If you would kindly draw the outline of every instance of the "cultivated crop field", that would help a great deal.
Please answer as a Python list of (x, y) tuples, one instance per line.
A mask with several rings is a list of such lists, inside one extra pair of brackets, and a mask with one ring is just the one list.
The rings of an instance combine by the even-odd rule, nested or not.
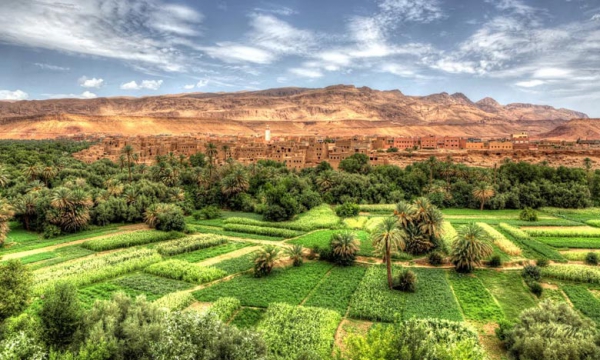
[[(342, 351), (349, 323), (356, 324), (364, 334), (374, 324), (390, 324), (398, 320), (421, 319), (445, 320), (473, 325), (486, 341), (483, 345), (491, 359), (500, 359), (497, 340), (485, 331), (503, 320), (516, 321), (523, 310), (537, 307), (544, 298), (564, 303), (600, 325), (600, 300), (594, 293), (600, 286), (600, 267), (586, 264), (588, 252), (600, 252), (600, 212), (596, 210), (574, 212), (551, 208), (539, 212), (539, 222), (520, 221), (518, 210), (489, 211), (446, 209), (440, 228), (440, 244), (441, 264), (431, 265), (426, 254), (411, 254), (401, 251), (392, 255), (394, 276), (409, 269), (417, 278), (414, 293), (389, 289), (386, 269), (371, 235), (395, 209), (395, 205), (360, 205), (360, 215), (343, 218), (337, 216), (332, 206), (321, 205), (287, 222), (269, 222), (254, 214), (224, 211), (224, 217), (208, 220), (195, 220), (188, 216), (186, 233), (110, 227), (51, 240), (44, 245), (43, 240), (15, 224), (8, 238), (12, 245), (0, 250), (4, 262), (14, 258), (33, 271), (35, 293), (39, 295), (54, 284), (65, 281), (78, 286), (78, 296), (86, 310), (92, 308), (96, 301), (107, 300), (120, 291), (131, 297), (142, 296), (161, 307), (173, 311), (187, 310), (211, 313), (222, 321), (241, 329), (261, 330), (272, 358), (294, 360), (305, 353), (325, 359), (335, 351)], [(470, 274), (456, 273), (449, 256), (464, 227), (473, 222), (481, 227), (484, 240), (494, 251)], [(356, 262), (343, 267), (321, 259), (309, 249), (327, 249), (334, 235), (351, 233), (357, 243)], [(256, 277), (253, 271), (254, 259), (263, 247), (273, 245), (280, 254), (269, 276)], [(540, 297), (533, 294), (521, 273), (523, 265), (548, 260), (550, 265), (542, 268), (540, 282), (545, 289)], [(287, 251), (293, 245), (303, 246), (303, 265), (294, 267)], [(500, 258), (501, 264), (493, 269), (488, 263), (492, 256)]]

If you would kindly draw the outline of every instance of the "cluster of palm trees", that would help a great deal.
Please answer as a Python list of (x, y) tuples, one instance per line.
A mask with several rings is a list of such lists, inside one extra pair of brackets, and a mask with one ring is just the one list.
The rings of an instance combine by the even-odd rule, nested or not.
[[(280, 249), (273, 245), (266, 245), (257, 251), (254, 257), (253, 264), (254, 262), (254, 277), (263, 277), (269, 275), (273, 269), (280, 261)], [(303, 265), (303, 256), (304, 249), (302, 245), (297, 244), (284, 248), (284, 255), (288, 257), (292, 262), (293, 266), (296, 267)]]
[[(406, 251), (413, 254), (421, 254), (441, 246), (439, 239), (441, 235), (443, 218), (441, 211), (434, 206), (426, 198), (419, 198), (412, 204), (400, 202), (397, 206), (394, 216), (386, 217), (371, 234), (371, 240), (376, 250), (386, 264), (388, 287), (393, 288), (392, 256), (400, 251)], [(459, 229), (458, 236), (454, 241), (450, 253), (452, 262), (459, 272), (471, 272), (476, 266), (481, 265), (481, 261), (492, 254), (492, 248), (486, 240), (484, 229), (473, 223), (466, 225)]]

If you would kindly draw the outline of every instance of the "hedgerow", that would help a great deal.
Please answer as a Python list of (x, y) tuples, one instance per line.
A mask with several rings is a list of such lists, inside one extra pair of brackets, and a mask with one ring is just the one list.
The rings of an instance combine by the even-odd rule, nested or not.
[(101, 239), (86, 241), (81, 246), (90, 250), (97, 251), (103, 251), (129, 247), (170, 240), (186, 236), (184, 234), (177, 232), (164, 232), (152, 230), (147, 231), (140, 231), (113, 236)]
[(150, 266), (144, 269), (145, 272), (155, 275), (177, 280), (182, 280), (187, 282), (200, 284), (212, 281), (220, 278), (226, 276), (226, 272), (214, 267), (203, 267), (181, 260), (171, 259), (169, 260), (163, 261)]
[(162, 255), (167, 256), (171, 256), (179, 254), (192, 252), (201, 249), (212, 247), (226, 243), (226, 239), (222, 237), (214, 235), (198, 235), (196, 236), (192, 236), (177, 240), (167, 242), (156, 246), (156, 250)]
[(332, 347), (336, 330), (341, 318), (337, 312), (320, 308), (306, 307), (301, 307), (280, 303), (274, 303), (269, 306), (264, 318), (258, 326), (258, 330), (263, 333), (263, 337), (267, 345), (269, 353), (271, 359), (286, 360), (298, 360), (301, 355), (308, 356), (314, 356), (320, 359), (326, 359), (331, 357)]

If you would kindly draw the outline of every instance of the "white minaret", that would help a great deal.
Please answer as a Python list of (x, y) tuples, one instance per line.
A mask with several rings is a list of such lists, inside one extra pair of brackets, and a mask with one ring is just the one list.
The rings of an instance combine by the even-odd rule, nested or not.
[(270, 142), (271, 140), (271, 133), (269, 125), (267, 125), (265, 132), (265, 140), (266, 142)]

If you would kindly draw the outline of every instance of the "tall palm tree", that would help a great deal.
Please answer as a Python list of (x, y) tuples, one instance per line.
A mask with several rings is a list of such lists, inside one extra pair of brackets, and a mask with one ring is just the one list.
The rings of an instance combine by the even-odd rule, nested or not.
[(279, 249), (272, 245), (267, 245), (257, 251), (256, 255), (254, 258), (254, 275), (257, 277), (262, 277), (270, 274), (277, 261), (277, 258), (279, 254)]
[(40, 174), (41, 171), (39, 165), (36, 164), (28, 166), (24, 171), (24, 174), (28, 181), (33, 181), (37, 179)]
[(4, 200), (0, 197), (0, 246), (3, 246), (9, 231), (9, 220), (14, 216), (14, 212), (11, 206)]
[(80, 189), (71, 190), (64, 187), (59, 187), (54, 190), (51, 196), (51, 200), (50, 204), (54, 211), (48, 212), (48, 218), (50, 222), (59, 226), (63, 231), (72, 232), (84, 228), (90, 221), (89, 209), (93, 206), (93, 202), (90, 196), (84, 190)]
[(416, 212), (416, 208), (411, 204), (405, 201), (401, 201), (396, 205), (396, 209), (393, 213), (397, 216), (401, 226), (404, 228), (411, 222)]
[(324, 171), (315, 180), (316, 184), (323, 193), (327, 191), (332, 187), (335, 182), (335, 173), (332, 171)]
[(50, 166), (45, 166), (41, 171), (40, 176), (43, 178), (45, 186), (48, 187), (49, 181), (55, 178), (57, 174), (57, 171), (54, 167)]
[(330, 241), (330, 247), (332, 251), (335, 261), (339, 264), (343, 266), (351, 265), (354, 262), (356, 255), (360, 249), (360, 242), (356, 238), (355, 233), (348, 231), (343, 232), (334, 234)]
[(18, 197), (14, 203), (14, 207), (15, 211), (18, 215), (22, 217), (23, 223), (26, 230), (31, 230), (30, 223), (31, 219), (37, 214), (37, 202), (38, 198), (36, 192), (30, 192), (22, 196)]
[(5, 187), (8, 185), (9, 181), (9, 177), (8, 173), (4, 168), (0, 166), (0, 188)]
[(481, 205), (480, 208), (481, 212), (484, 208), (484, 205), (486, 201), (493, 197), (495, 194), (494, 188), (489, 184), (485, 182), (480, 182), (473, 190), (473, 196), (480, 201)]
[(225, 177), (222, 180), (222, 192), (228, 196), (232, 196), (237, 194), (248, 190), (250, 185), (248, 175), (245, 169), (241, 166), (237, 166)]
[(391, 259), (392, 253), (405, 249), (405, 244), (402, 237), (402, 233), (399, 227), (398, 220), (396, 217), (386, 217), (377, 227), (371, 235), (371, 239), (374, 247), (383, 251), (383, 261), (385, 261), (387, 270), (388, 284), (391, 290), (393, 286)]
[(493, 253), (493, 249), (490, 244), (484, 241), (486, 234), (482, 228), (474, 223), (470, 223), (459, 229), (458, 237), (452, 246), (452, 250), (451, 259), (457, 271), (462, 272), (471, 272), (476, 266), (481, 264), (481, 261)]
[(209, 142), (209, 143), (205, 145), (206, 156), (208, 157), (209, 163), (209, 176), (212, 180), (213, 171), (216, 166), (216, 159), (218, 154), (218, 150), (216, 145), (211, 142)]
[(118, 159), (119, 169), (120, 167), (120, 172), (122, 172), (124, 167), (125, 167), (126, 161), (126, 156), (123, 154), (121, 154)]
[(128, 171), (129, 182), (133, 181), (132, 180), (132, 170), (133, 160), (134, 150), (133, 146), (129, 145), (124, 146), (121, 152), (125, 155), (127, 163)]
[(230, 146), (225, 144), (225, 145), (222, 146), (222, 150), (225, 156), (225, 158), (227, 161), (230, 157), (231, 158), (230, 150)]

